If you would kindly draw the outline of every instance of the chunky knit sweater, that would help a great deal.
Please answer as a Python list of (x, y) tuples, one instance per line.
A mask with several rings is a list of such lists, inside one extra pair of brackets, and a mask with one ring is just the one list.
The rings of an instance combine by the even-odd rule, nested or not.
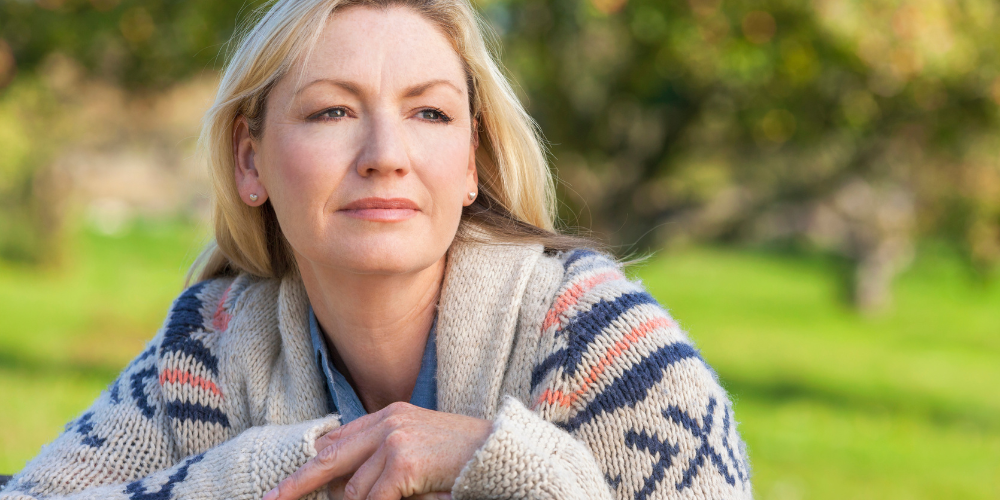
[[(586, 249), (549, 256), (540, 246), (458, 243), (451, 248), (437, 316), (438, 410), (492, 420), (493, 432), (463, 469), (452, 491), (453, 498), (650, 499), (722, 499), (751, 497), (748, 464), (729, 400), (714, 374), (671, 317), (639, 285), (626, 279), (615, 261)], [(43, 498), (165, 500), (177, 498), (257, 499), (315, 455), (314, 440), (341, 424), (337, 414), (327, 415), (322, 376), (313, 358), (307, 317), (308, 300), (300, 278), (264, 279), (244, 275), (200, 282), (177, 297), (160, 332), (97, 400), (31, 461), (0, 494), (0, 500)], [(321, 489), (309, 498), (327, 498)]]

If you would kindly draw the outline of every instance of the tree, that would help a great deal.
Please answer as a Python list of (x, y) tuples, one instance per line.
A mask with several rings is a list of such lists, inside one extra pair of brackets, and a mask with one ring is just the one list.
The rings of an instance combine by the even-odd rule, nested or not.
[(638, 241), (647, 248), (682, 239), (765, 240), (799, 238), (849, 257), (855, 263), (854, 298), (860, 307), (873, 310), (886, 302), (892, 277), (906, 265), (915, 236), (944, 233), (963, 243), (971, 259), (986, 270), (1000, 257), (1000, 165), (996, 155), (1000, 70), (997, 7), (990, 1), (943, 2), (820, 0), (815, 2), (690, 0), (686, 3), (655, 0), (513, 0), (491, 4), (484, 10), (502, 32), (508, 62), (550, 142), (563, 180), (567, 214), (583, 213), (582, 222), (623, 243)]

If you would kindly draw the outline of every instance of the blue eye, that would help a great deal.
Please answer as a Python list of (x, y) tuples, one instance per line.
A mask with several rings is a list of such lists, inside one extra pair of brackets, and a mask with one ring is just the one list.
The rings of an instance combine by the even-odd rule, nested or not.
[(444, 114), (441, 110), (435, 109), (425, 109), (418, 112), (419, 117), (425, 120), (432, 121), (447, 122), (451, 121), (451, 118)]

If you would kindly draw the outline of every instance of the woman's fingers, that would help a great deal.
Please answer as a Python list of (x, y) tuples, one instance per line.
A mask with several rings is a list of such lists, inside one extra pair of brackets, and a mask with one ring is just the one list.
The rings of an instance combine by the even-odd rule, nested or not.
[(367, 414), (345, 425), (340, 426), (320, 437), (315, 440), (314, 447), (318, 452), (345, 436), (353, 435), (366, 430), (381, 420), (376, 412), (375, 414)]
[(380, 447), (376, 452), (355, 471), (353, 475), (344, 487), (344, 500), (362, 500), (368, 498), (370, 492), (372, 487), (384, 472), (385, 466), (385, 447)]
[(296, 500), (325, 485), (330, 485), (330, 492), (335, 495), (341, 494), (348, 500), (398, 500), (402, 497), (430, 500), (451, 498), (448, 493), (432, 493), (451, 488), (463, 467), (492, 431), (492, 425), (489, 421), (417, 408), (404, 403), (394, 403), (376, 413), (368, 415), (318, 438), (315, 444), (318, 454), (266, 495), (263, 500)]
[(340, 433), (338, 438), (329, 442), (310, 460), (264, 496), (264, 500), (296, 500), (338, 478), (349, 475), (370, 457), (380, 447), (383, 437), (378, 431), (378, 427), (369, 426), (358, 432), (348, 433)]

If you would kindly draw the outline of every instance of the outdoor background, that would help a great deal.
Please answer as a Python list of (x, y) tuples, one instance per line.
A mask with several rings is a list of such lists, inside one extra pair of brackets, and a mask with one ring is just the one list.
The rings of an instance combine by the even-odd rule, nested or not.
[[(560, 179), (561, 212), (567, 228), (588, 228), (622, 255), (653, 254), (632, 270), (687, 329), (732, 395), (751, 458), (756, 496), (763, 499), (1000, 499), (1000, 48), (1000, 4), (991, 0), (483, 0), (476, 3), (502, 42), (504, 63), (552, 146), (552, 164)], [(98, 395), (159, 327), (169, 303), (182, 289), (186, 270), (209, 237), (207, 174), (193, 154), (201, 114), (210, 102), (233, 30), (260, 2), (239, 0), (0, 0), (0, 474), (16, 472)]]

